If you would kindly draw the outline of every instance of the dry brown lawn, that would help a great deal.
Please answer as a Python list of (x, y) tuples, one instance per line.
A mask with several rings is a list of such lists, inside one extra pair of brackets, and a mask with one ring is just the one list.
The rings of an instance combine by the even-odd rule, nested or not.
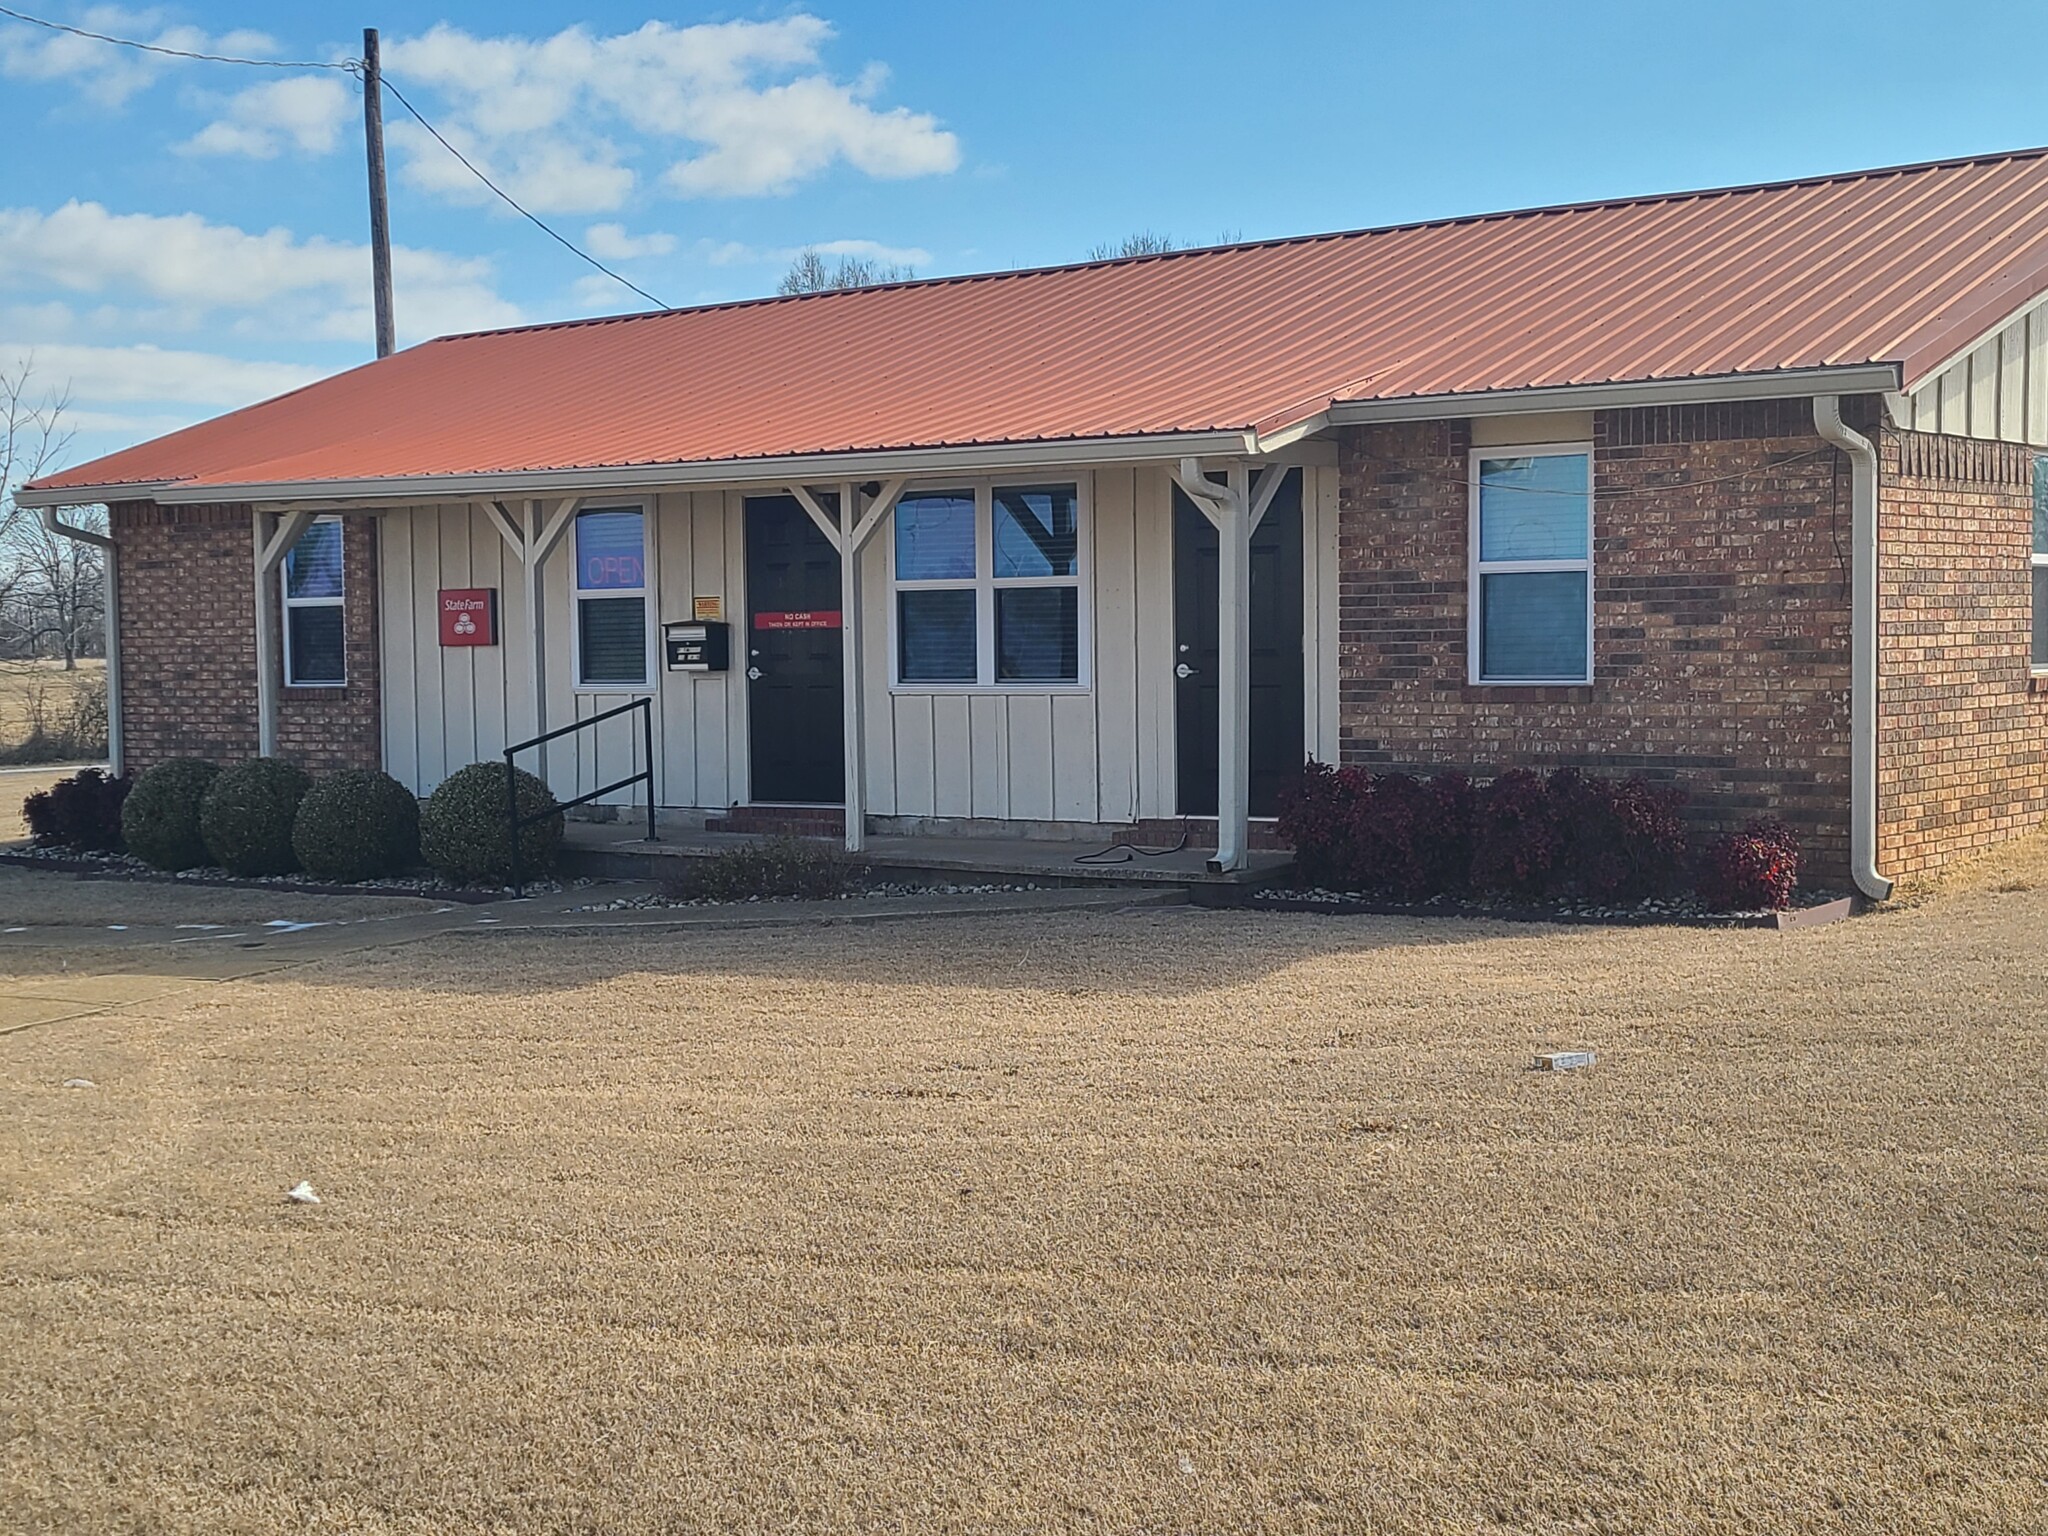
[[(2047, 891), (1971, 890), (1817, 932), (1617, 931), (1147, 911), (621, 937), (492, 935), (364, 954), (0, 1038), (0, 1523), (8, 1531), (2038, 1532), (2048, 1527)], [(1588, 1073), (1531, 1073), (1536, 1049), (1595, 1047)], [(56, 966), (56, 956), (11, 954), (17, 976)], [(282, 1202), (307, 1177), (324, 1204)]]

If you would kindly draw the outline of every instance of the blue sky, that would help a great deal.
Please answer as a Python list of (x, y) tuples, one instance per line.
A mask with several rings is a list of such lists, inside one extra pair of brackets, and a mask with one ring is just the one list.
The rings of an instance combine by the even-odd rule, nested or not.
[[(646, 4), (384, 3), (343, 19), (339, 8), (248, 3), (119, 6), (16, 0), (34, 14), (178, 47), (301, 61), (353, 57), (365, 22), (381, 27), (389, 75), (416, 105), (554, 225), (670, 305), (763, 294), (804, 244), (910, 263), (922, 276), (1065, 261), (1141, 228), (1199, 241), (1258, 237), (1919, 160), (2048, 142), (2039, 93), (2005, 86), (1986, 60), (2039, 54), (2048, 22), (2039, 4), (1745, 3), (1162, 3), (926, 4), (919, 0), (821, 0), (806, 6), (652, 9)], [(71, 393), (76, 461), (364, 360), (371, 351), (359, 95), (347, 75), (152, 60), (0, 19), (0, 370), (33, 355), (39, 383)], [(645, 306), (499, 205), (389, 106), (400, 344), (441, 332)]]

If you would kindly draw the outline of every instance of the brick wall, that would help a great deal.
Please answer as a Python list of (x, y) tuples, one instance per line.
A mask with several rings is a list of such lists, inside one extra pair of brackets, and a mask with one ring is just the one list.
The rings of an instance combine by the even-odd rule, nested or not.
[[(139, 771), (167, 758), (194, 755), (225, 763), (255, 755), (257, 748), (251, 515), (247, 505), (163, 507), (145, 502), (115, 504), (110, 510), (120, 558), (124, 734), (129, 770)], [(376, 526), (370, 517), (345, 518), (347, 687), (336, 689), (281, 689), (279, 699), (279, 754), (312, 768), (382, 764), (376, 605)]]
[(1374, 769), (1455, 767), (1486, 776), (1510, 766), (1638, 773), (1688, 786), (1701, 828), (1730, 825), (1765, 811), (1796, 827), (1824, 879), (1846, 878), (1849, 804), (1849, 491), (1847, 463), (1814, 434), (1804, 400), (1598, 413), (1595, 418), (1594, 683), (1583, 687), (1473, 687), (1467, 681), (1468, 424), (1439, 422), (1361, 427), (1341, 433), (1339, 554), (1342, 759)]
[(1907, 879), (2037, 825), (2048, 815), (2048, 694), (2030, 677), (2032, 449), (1917, 432), (1887, 431), (1880, 441), (1880, 867), (1890, 876)]

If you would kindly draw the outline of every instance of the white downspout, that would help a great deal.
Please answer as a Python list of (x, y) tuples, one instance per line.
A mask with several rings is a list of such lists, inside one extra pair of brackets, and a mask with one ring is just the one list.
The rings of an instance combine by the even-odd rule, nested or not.
[(58, 508), (41, 507), (40, 520), (47, 531), (102, 550), (104, 573), (103, 605), (104, 609), (108, 747), (109, 773), (114, 777), (122, 776), (126, 767), (122, 723), (122, 697), (119, 634), (119, 600), (118, 549), (113, 537), (58, 521)]
[(1888, 900), (1894, 884), (1877, 869), (1878, 807), (1879, 538), (1877, 496), (1877, 453), (1869, 440), (1843, 423), (1838, 395), (1821, 395), (1813, 398), (1814, 421), (1820, 436), (1846, 453), (1852, 468), (1852, 538), (1851, 601), (1852, 633), (1851, 754), (1851, 873), (1859, 892), (1873, 900)]

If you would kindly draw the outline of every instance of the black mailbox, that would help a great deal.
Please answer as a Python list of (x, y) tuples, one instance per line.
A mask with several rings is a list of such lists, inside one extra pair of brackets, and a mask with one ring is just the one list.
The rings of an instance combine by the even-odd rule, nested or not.
[(717, 621), (669, 622), (663, 625), (665, 660), (667, 670), (720, 672), (728, 670), (730, 653), (729, 624)]

